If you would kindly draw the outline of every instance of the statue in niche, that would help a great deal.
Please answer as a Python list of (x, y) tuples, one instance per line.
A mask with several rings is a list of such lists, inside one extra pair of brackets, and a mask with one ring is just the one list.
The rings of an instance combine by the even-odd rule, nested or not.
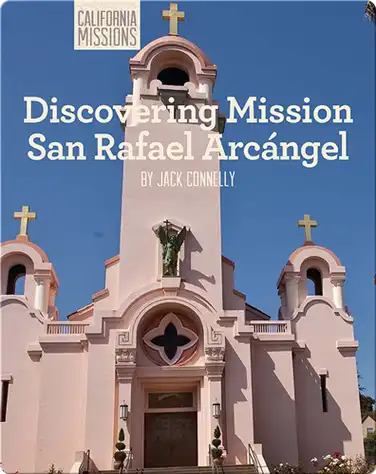
[(170, 227), (169, 227), (171, 223), (168, 220), (164, 221), (165, 226), (159, 226), (158, 232), (158, 236), (162, 246), (163, 272), (163, 276), (174, 277), (178, 276), (178, 255), (181, 247), (186, 237), (187, 231), (186, 226), (178, 233), (171, 231)]

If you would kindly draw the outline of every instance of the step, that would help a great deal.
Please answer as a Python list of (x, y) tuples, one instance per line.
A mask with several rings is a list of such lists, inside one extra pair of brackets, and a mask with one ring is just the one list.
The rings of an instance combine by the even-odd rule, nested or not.
[[(204, 466), (200, 467), (194, 466), (189, 466), (185, 467), (181, 466), (176, 467), (156, 468), (149, 468), (139, 469), (133, 468), (128, 470), (126, 474), (162, 474), (166, 473), (171, 474), (208, 474), (213, 472), (213, 468), (210, 466)], [(252, 465), (224, 465), (223, 470), (224, 474), (257, 474), (256, 468)], [(119, 474), (119, 471), (101, 471), (101, 474)], [(221, 470), (220, 468), (215, 471), (219, 474), (221, 474)]]

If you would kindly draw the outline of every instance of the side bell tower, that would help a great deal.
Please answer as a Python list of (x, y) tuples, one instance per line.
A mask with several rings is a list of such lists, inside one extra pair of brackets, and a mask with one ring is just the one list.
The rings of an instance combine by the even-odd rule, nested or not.
[(282, 272), (278, 282), (278, 290), (281, 300), (279, 319), (291, 320), (291, 327), (295, 337), (295, 343), (293, 363), (299, 455), (300, 459), (309, 459), (322, 456), (332, 452), (339, 452), (354, 458), (363, 453), (363, 446), (356, 359), (355, 355), (359, 344), (354, 338), (353, 318), (344, 304), (343, 287), (347, 272), (339, 259), (331, 250), (314, 244), (311, 237), (311, 228), (317, 226), (317, 222), (311, 220), (308, 214), (298, 225), (305, 228), (305, 243), (291, 254)]
[(30, 308), (40, 311), (46, 319), (58, 319), (58, 312), (54, 302), (58, 291), (58, 280), (53, 267), (44, 251), (38, 246), (30, 241), (28, 234), (28, 221), (36, 219), (36, 213), (30, 211), (29, 206), (23, 206), (21, 212), (14, 212), (14, 218), (20, 221), (20, 231), (15, 240), (10, 240), (2, 243), (1, 268), (1, 290), (2, 300), (4, 301), (12, 295), (18, 295), (24, 298)]

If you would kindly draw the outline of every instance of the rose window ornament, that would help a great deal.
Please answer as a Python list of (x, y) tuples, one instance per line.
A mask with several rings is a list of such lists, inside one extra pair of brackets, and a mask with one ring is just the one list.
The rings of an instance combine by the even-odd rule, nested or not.
[(172, 365), (179, 361), (181, 357), (186, 350), (191, 348), (197, 343), (198, 339), (197, 335), (190, 329), (184, 326), (178, 317), (172, 313), (170, 313), (163, 317), (158, 327), (154, 328), (147, 332), (143, 338), (144, 343), (150, 348), (158, 352), (162, 360), (169, 365)]

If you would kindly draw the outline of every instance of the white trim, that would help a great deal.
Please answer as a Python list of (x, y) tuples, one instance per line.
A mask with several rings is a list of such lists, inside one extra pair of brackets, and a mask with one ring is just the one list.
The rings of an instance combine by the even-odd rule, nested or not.
[[(157, 351), (164, 362), (169, 365), (174, 365), (181, 357), (184, 351), (192, 347), (196, 344), (198, 340), (198, 336), (191, 330), (183, 326), (182, 322), (180, 320), (174, 313), (169, 313), (163, 317), (158, 327), (150, 330), (151, 331), (147, 332), (143, 338), (144, 343), (153, 350)], [(178, 335), (183, 335), (191, 341), (183, 346), (178, 346), (175, 356), (171, 361), (166, 355), (163, 347), (153, 344), (152, 341), (155, 337), (164, 335), (166, 327), (171, 323), (175, 325)]]
[[(164, 389), (160, 388), (147, 390), (144, 391), (145, 395), (144, 408), (144, 413), (164, 413), (187, 412), (198, 412), (197, 405), (197, 387), (192, 387), (192, 389), (185, 389), (183, 388), (179, 390), (173, 391), (173, 387), (168, 386)], [(158, 393), (172, 394), (177, 393), (192, 393), (192, 406), (190, 407), (160, 408), (149, 408), (149, 394), (156, 394)]]

